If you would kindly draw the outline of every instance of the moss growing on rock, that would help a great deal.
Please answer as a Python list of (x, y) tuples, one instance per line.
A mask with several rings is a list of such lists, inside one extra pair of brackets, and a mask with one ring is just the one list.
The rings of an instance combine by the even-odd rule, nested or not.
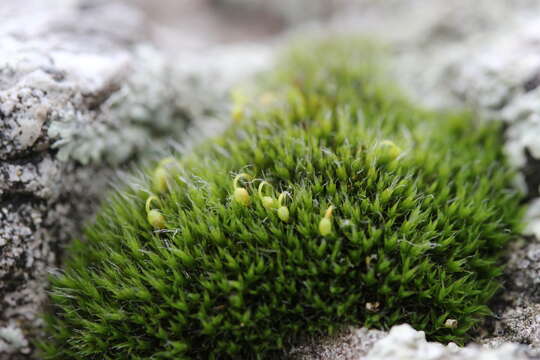
[[(467, 114), (444, 114), (428, 112), (411, 105), (385, 83), (378, 72), (371, 49), (354, 40), (332, 40), (290, 53), (282, 65), (264, 83), (264, 91), (243, 110), (243, 119), (220, 136), (179, 161), (174, 174), (158, 194), (152, 183), (153, 169), (142, 184), (115, 195), (86, 232), (86, 241), (75, 243), (64, 273), (51, 279), (54, 314), (48, 317), (48, 337), (41, 345), (45, 359), (96, 359), (271, 358), (307, 335), (331, 333), (348, 323), (383, 328), (405, 321), (426, 332), (431, 339), (463, 342), (472, 326), (489, 311), (486, 304), (499, 287), (499, 255), (516, 230), (520, 212), (517, 195), (509, 189), (511, 175), (502, 160), (498, 127), (473, 122)], [(155, 210), (163, 216), (158, 225), (150, 223), (146, 212)]]

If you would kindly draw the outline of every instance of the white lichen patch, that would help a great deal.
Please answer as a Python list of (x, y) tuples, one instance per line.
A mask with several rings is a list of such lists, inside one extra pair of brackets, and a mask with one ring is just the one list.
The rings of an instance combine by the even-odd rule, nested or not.
[[(147, 45), (135, 48), (128, 64), (110, 77), (110, 82), (103, 84), (105, 93), (97, 93), (93, 101), (97, 102), (84, 114), (79, 107), (72, 107), (62, 116), (56, 117), (50, 124), (48, 135), (57, 141), (52, 146), (59, 149), (58, 158), (64, 161), (74, 159), (84, 164), (105, 162), (118, 165), (149, 147), (155, 149), (155, 139), (161, 139), (163, 144), (169, 140), (180, 141), (188, 125), (195, 121), (202, 121), (206, 118), (218, 115), (224, 99), (210, 91), (202, 96), (200, 87), (184, 74), (174, 69), (159, 52)], [(102, 76), (108, 72), (101, 67), (98, 72)], [(110, 63), (116, 63), (112, 58)]]
[(513, 343), (508, 343), (492, 347), (476, 345), (469, 345), (465, 347), (459, 347), (453, 343), (446, 345), (435, 342), (428, 342), (423, 331), (417, 331), (407, 324), (393, 326), (389, 333), (373, 329), (359, 328), (350, 328), (333, 337), (313, 342), (309, 342), (304, 345), (294, 348), (290, 353), (291, 358), (299, 360), (523, 360), (540, 359), (539, 355), (529, 351), (526, 346)]
[(28, 344), (27, 340), (20, 329), (12, 325), (0, 328), (0, 353), (10, 354), (18, 352), (26, 353), (29, 352)]
[(506, 344), (496, 349), (483, 348), (477, 345), (461, 348), (451, 342), (448, 346), (434, 342), (427, 342), (423, 331), (417, 331), (405, 323), (404, 325), (395, 326), (390, 330), (389, 335), (376, 343), (363, 360), (519, 360), (532, 359), (526, 354), (525, 347), (515, 344)]
[(528, 235), (532, 235), (536, 236), (536, 238), (540, 239), (540, 198), (532, 200), (529, 204), (527, 211), (525, 215), (526, 229), (525, 227), (524, 233)]

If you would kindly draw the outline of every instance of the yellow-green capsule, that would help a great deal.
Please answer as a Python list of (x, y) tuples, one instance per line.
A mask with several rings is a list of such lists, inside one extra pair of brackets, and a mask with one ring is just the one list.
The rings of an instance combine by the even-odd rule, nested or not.
[(166, 227), (164, 218), (160, 211), (155, 209), (151, 209), (147, 214), (147, 218), (149, 223), (156, 229), (163, 229)]
[(235, 123), (239, 123), (245, 118), (244, 107), (245, 106), (239, 105), (235, 105), (232, 110), (231, 112), (231, 116), (233, 120)]
[(398, 157), (401, 153), (402, 151), (400, 147), (399, 147), (393, 142), (389, 140), (385, 140), (380, 143), (380, 145), (381, 149), (385, 152), (384, 153), (385, 160), (391, 161)]
[(234, 199), (239, 203), (245, 206), (249, 205), (251, 201), (250, 196), (248, 192), (245, 188), (240, 187), (236, 187), (234, 193)]
[(233, 181), (234, 192), (233, 195), (234, 200), (241, 204), (245, 206), (249, 205), (251, 201), (250, 196), (248, 192), (245, 188), (237, 186), (239, 180), (243, 178), (247, 180), (251, 180), (251, 176), (247, 174), (243, 173), (237, 175)]
[(279, 218), (284, 222), (288, 222), (289, 218), (289, 211), (287, 207), (287, 206), (282, 205), (282, 203), (286, 195), (290, 195), (289, 194), (288, 192), (282, 192), (279, 196), (277, 202), (278, 209), (277, 212)]
[(266, 209), (271, 209), (275, 208), (276, 204), (275, 200), (273, 197), (269, 196), (265, 196), (263, 195), (263, 191), (264, 185), (271, 187), (271, 186), (268, 182), (264, 181), (262, 181), (259, 186), (258, 189), (258, 193), (260, 198), (263, 205)]
[(332, 231), (332, 224), (330, 219), (326, 218), (322, 218), (319, 224), (319, 231), (322, 236), (326, 236), (330, 234)]
[(158, 203), (159, 205), (160, 201), (155, 195), (151, 195), (153, 196), (148, 197), (145, 208), (147, 213), (147, 219), (150, 224), (156, 229), (162, 229), (166, 227), (165, 220), (163, 216), (159, 210), (155, 209), (151, 209), (151, 203), (154, 201)]
[(159, 193), (160, 193), (164, 192), (168, 190), (168, 179), (169, 175), (166, 169), (162, 167), (157, 167), (154, 171), (152, 178), (153, 190)]
[(331, 206), (326, 210), (325, 215), (320, 221), (319, 226), (319, 231), (322, 236), (326, 236), (332, 233), (332, 222), (331, 220), (334, 207), (332, 206)]
[(282, 221), (287, 222), (288, 222), (289, 216), (289, 211), (287, 207), (286, 206), (282, 206), (278, 208), (277, 212), (278, 216)]
[(180, 166), (179, 162), (175, 158), (171, 157), (168, 157), (161, 160), (158, 164), (152, 176), (152, 184), (153, 190), (159, 193), (167, 191), (169, 186), (169, 182), (173, 175), (177, 174), (179, 170)]
[(268, 196), (264, 196), (262, 199), (262, 203), (265, 208), (270, 209), (274, 208), (275, 206), (275, 201), (272, 197)]
[(244, 119), (245, 115), (246, 104), (248, 103), (248, 99), (240, 89), (235, 89), (231, 94), (233, 106), (231, 112), (231, 116), (234, 122), (237, 123), (241, 122)]

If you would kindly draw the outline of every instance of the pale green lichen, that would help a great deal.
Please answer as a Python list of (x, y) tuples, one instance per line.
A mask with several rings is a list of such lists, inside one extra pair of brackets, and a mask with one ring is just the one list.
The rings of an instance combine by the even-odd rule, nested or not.
[[(226, 97), (224, 92), (217, 91), (213, 92), (198, 79), (199, 74), (190, 74), (187, 70), (181, 71), (172, 67), (164, 57), (149, 47), (141, 47), (136, 51), (132, 65), (133, 70), (120, 84), (119, 89), (111, 92), (106, 100), (95, 109), (73, 109), (65, 111), (54, 118), (49, 125), (48, 135), (56, 140), (53, 146), (59, 149), (58, 158), (63, 161), (74, 160), (84, 164), (104, 162), (114, 164), (119, 164), (143, 152), (148, 153), (149, 144), (158, 140), (163, 144), (170, 142), (180, 142), (185, 137), (186, 131), (193, 123), (215, 118), (226, 111)], [(152, 150), (156, 151), (157, 147), (153, 145)]]

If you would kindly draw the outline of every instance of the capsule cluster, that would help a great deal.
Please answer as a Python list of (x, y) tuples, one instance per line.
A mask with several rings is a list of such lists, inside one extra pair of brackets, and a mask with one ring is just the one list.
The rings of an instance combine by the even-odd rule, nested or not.
[[(272, 196), (273, 192), (272, 185), (266, 181), (261, 180), (258, 187), (258, 196), (264, 208), (271, 210), (276, 210), (279, 218), (284, 222), (288, 222), (290, 213), (287, 207), (283, 203), (286, 196), (290, 196), (289, 192), (283, 192), (279, 195), (277, 200)], [(238, 182), (242, 179), (248, 181), (253, 179), (251, 175), (244, 173), (240, 173), (234, 178), (233, 183), (234, 192), (233, 197), (235, 201), (244, 206), (249, 206), (251, 202), (251, 198), (249, 192), (245, 187), (238, 186)], [(380, 160), (384, 162), (392, 162), (397, 159), (402, 153), (402, 149), (389, 139), (382, 141), (379, 145), (379, 151), (381, 151)], [(335, 208), (332, 204), (325, 212), (324, 216), (320, 221), (318, 227), (320, 235), (327, 236), (332, 233), (332, 215)], [(264, 193), (265, 187), (270, 189), (270, 195)]]
[[(277, 215), (284, 222), (288, 222), (290, 213), (288, 208), (284, 203), (286, 197), (291, 195), (285, 191), (280, 193), (277, 199), (274, 197), (274, 193), (272, 185), (266, 181), (260, 180), (257, 192), (259, 200), (264, 208), (270, 211), (276, 211)], [(236, 176), (233, 181), (233, 199), (238, 203), (244, 206), (249, 206), (251, 203), (251, 196), (246, 188), (238, 185), (238, 181), (242, 179), (250, 181), (252, 178), (249, 174), (241, 173)], [(264, 188), (270, 189), (265, 194)]]
[[(288, 207), (283, 203), (287, 197), (291, 197), (290, 193), (284, 191), (280, 193), (277, 199), (273, 196), (273, 188), (271, 184), (266, 181), (261, 180), (258, 187), (258, 197), (263, 207), (268, 210), (276, 212), (278, 216), (283, 222), (287, 223), (290, 218), (290, 213)], [(245, 173), (241, 173), (236, 176), (233, 181), (233, 197), (236, 202), (244, 206), (249, 206), (251, 203), (251, 196), (246, 188), (238, 185), (238, 182), (242, 179), (249, 181), (253, 177)], [(321, 236), (329, 236), (332, 232), (332, 213), (334, 209), (334, 206), (330, 206), (326, 211), (324, 217), (320, 220), (318, 228)], [(265, 193), (264, 188), (269, 188), (270, 193)]]

